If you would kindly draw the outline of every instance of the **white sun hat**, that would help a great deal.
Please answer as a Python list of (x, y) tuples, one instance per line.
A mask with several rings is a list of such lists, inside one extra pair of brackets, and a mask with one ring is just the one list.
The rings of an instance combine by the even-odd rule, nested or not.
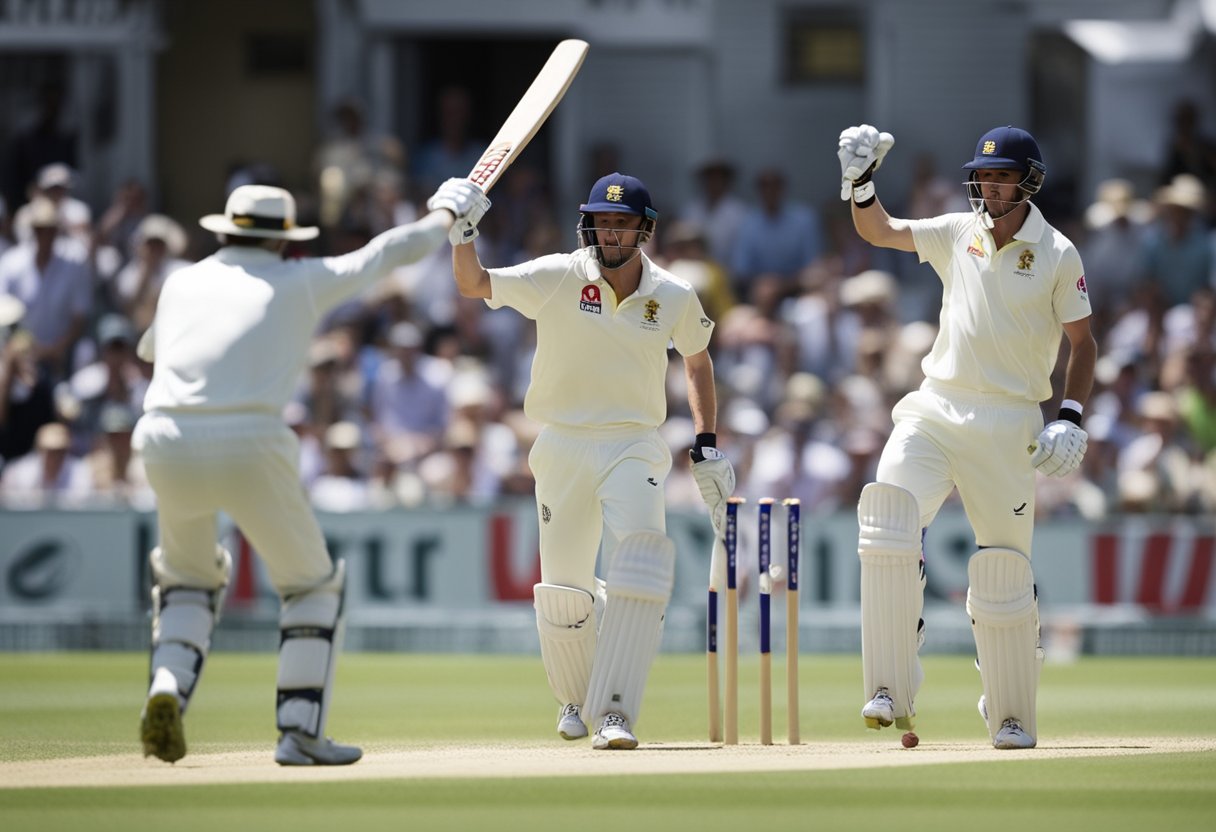
[(294, 199), (288, 191), (277, 187), (258, 185), (245, 185), (234, 189), (228, 198), (224, 215), (214, 214), (203, 216), (198, 222), (203, 228), (216, 233), (229, 235), (289, 240), (307, 240), (315, 238), (319, 232), (318, 227), (300, 227), (296, 225), (296, 208)]

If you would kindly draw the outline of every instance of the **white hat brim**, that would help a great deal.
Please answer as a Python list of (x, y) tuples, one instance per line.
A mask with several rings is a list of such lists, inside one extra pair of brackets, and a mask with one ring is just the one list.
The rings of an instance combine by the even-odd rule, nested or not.
[(204, 229), (220, 234), (248, 237), (297, 241), (311, 240), (317, 237), (320, 229), (316, 227), (298, 227), (280, 230), (274, 229), (256, 229), (244, 228), (233, 223), (223, 214), (211, 214), (200, 218), (199, 223)]

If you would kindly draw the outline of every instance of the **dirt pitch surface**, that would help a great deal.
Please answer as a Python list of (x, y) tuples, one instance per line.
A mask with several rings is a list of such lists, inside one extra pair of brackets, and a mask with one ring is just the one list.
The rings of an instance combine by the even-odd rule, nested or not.
[(779, 745), (646, 744), (631, 752), (592, 751), (586, 741), (567, 744), (465, 744), (417, 747), (367, 746), (363, 760), (350, 767), (288, 768), (273, 763), (273, 748), (200, 749), (172, 766), (133, 754), (94, 757), (0, 762), (0, 788), (116, 787), (449, 778), (510, 778), (785, 771), (813, 771), (995, 761), (1014, 761), (1216, 751), (1216, 738), (1110, 738), (1092, 737), (1052, 740), (1030, 751), (998, 751), (978, 743), (922, 741), (916, 749), (903, 749), (896, 735), (889, 741), (809, 743), (794, 747)]

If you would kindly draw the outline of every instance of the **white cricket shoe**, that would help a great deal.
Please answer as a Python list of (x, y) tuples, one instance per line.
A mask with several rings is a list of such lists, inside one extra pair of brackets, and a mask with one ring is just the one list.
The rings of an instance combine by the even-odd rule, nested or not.
[(564, 740), (575, 740), (585, 738), (588, 734), (588, 729), (581, 718), (579, 705), (571, 703), (563, 706), (560, 711), (557, 726), (558, 733)]
[(294, 730), (288, 730), (281, 734), (275, 754), (275, 761), (282, 766), (349, 765), (359, 760), (362, 756), (362, 750), (358, 747), (336, 743), (330, 738), (313, 738)]
[(606, 714), (594, 736), (592, 742), (593, 749), (632, 750), (638, 746), (638, 741), (631, 731), (628, 722), (622, 714), (611, 712)]
[(1027, 749), (1034, 748), (1036, 744), (1036, 739), (1024, 731), (1018, 719), (1014, 718), (1008, 718), (1003, 721), (1001, 729), (997, 732), (993, 742), (994, 748), (1003, 750), (1016, 749)]
[(883, 727), (890, 727), (894, 721), (894, 704), (887, 687), (879, 687), (876, 691), (874, 696), (863, 708), (861, 712), (867, 728), (877, 730)]
[(978, 701), (977, 706), (980, 715), (986, 724), (988, 717), (986, 706), (986, 697), (982, 694)]
[(186, 745), (181, 715), (181, 704), (177, 694), (169, 692), (160, 692), (150, 696), (146, 702), (141, 717), (140, 733), (145, 757), (154, 756), (166, 762), (174, 763), (186, 755)]

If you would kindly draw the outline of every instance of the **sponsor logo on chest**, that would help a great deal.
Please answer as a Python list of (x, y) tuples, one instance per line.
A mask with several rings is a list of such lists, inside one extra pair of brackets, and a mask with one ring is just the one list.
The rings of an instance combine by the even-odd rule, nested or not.
[(602, 298), (600, 288), (595, 285), (588, 285), (583, 287), (579, 306), (582, 311), (598, 315), (602, 313)]
[(977, 257), (983, 258), (987, 256), (984, 249), (983, 240), (980, 234), (977, 233), (973, 235), (972, 241), (967, 249), (967, 253)]

